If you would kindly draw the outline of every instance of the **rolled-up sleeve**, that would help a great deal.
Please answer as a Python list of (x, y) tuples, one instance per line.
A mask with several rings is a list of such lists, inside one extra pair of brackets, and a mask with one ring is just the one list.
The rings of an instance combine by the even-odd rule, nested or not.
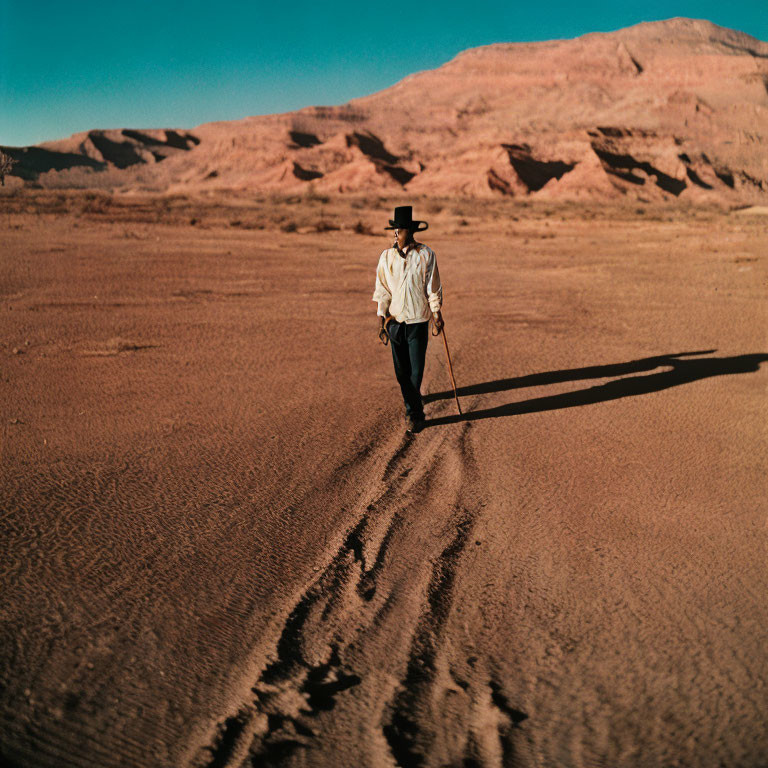
[(435, 253), (431, 250), (427, 261), (425, 290), (429, 303), (430, 309), (434, 314), (441, 310), (443, 296), (442, 287)]
[(376, 276), (375, 288), (372, 299), (378, 303), (377, 315), (384, 317), (387, 316), (392, 297), (390, 290), (387, 283), (386, 266), (386, 251), (381, 254), (377, 268)]

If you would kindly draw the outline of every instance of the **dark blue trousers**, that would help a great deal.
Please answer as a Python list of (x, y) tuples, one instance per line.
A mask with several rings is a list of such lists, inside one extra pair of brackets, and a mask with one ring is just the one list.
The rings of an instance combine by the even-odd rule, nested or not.
[(429, 322), (423, 322), (408, 324), (391, 320), (388, 324), (387, 329), (391, 344), (395, 373), (400, 386), (405, 406), (406, 415), (418, 421), (425, 418), (420, 390), (425, 366), (425, 358), (429, 335)]

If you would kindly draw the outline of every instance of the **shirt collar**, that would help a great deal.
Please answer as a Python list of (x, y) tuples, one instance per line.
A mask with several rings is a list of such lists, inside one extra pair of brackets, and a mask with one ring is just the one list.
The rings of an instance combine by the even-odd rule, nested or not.
[(407, 249), (402, 249), (407, 257), (410, 253), (417, 252), (421, 248), (423, 244), (417, 241), (410, 244), (405, 248)]

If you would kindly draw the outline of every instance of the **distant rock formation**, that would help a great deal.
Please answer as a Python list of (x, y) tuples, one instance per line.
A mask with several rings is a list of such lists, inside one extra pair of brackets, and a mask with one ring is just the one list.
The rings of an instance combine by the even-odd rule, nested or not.
[[(200, 143), (199, 139), (187, 131), (169, 130), (93, 130), (76, 134), (66, 139), (23, 148), (7, 147), (5, 151), (16, 160), (15, 175), (25, 180), (34, 182), (46, 175), (48, 183), (41, 186), (67, 186), (64, 171), (83, 170), (90, 172), (103, 172), (112, 169), (122, 170), (132, 166), (159, 162), (179, 151), (186, 151)], [(73, 186), (84, 186), (76, 182)]]
[(3, 149), (17, 161), (9, 181), (47, 187), (92, 187), (179, 192), (206, 189), (237, 189), (294, 193), (310, 189), (326, 193), (405, 192), (424, 195), (505, 196), (563, 199), (627, 197), (640, 200), (702, 200), (763, 201), (768, 199), (768, 42), (700, 20), (675, 19), (641, 24), (611, 33), (593, 33), (571, 40), (487, 45), (465, 51), (439, 68), (410, 75), (392, 87), (337, 107), (317, 106), (288, 113), (204, 124), (190, 130), (96, 130), (32, 147)]

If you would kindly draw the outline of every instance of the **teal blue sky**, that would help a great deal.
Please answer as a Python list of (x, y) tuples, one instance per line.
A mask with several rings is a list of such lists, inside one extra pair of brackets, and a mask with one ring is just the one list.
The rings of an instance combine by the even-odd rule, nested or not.
[(337, 104), (386, 88), (412, 72), (437, 67), (466, 48), (492, 43), (569, 38), (594, 31), (611, 31), (640, 22), (683, 16), (704, 19), (768, 40), (768, 7), (765, 0), (745, 0), (727, 3), (704, 0), (607, 2), (598, 0), (514, 3), (495, 0), (472, 2), (322, 2), (303, 0), (267, 3), (140, 0), (124, 3), (48, 0), (0, 0), (0, 144), (14, 146), (33, 144), (93, 128), (192, 127), (204, 122), (286, 111), (317, 104)]

